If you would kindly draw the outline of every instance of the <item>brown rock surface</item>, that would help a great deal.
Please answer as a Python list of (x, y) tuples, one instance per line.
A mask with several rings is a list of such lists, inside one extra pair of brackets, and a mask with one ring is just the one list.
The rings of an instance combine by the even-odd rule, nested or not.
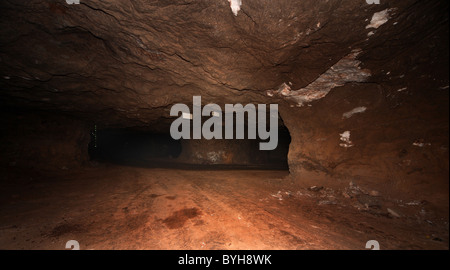
[[(282, 116), (293, 138), (288, 160), (293, 174), (303, 170), (321, 172), (330, 175), (372, 177), (398, 182), (407, 175), (425, 175), (446, 182), (448, 167), (448, 87), (448, 17), (443, 11), (449, 6), (443, 1), (405, 1), (368, 5), (363, 1), (244, 1), (236, 17), (231, 11), (227, 0), (213, 2), (207, 1), (135, 1), (131, 4), (123, 1), (83, 1), (78, 5), (68, 5), (62, 1), (2, 1), (1, 6), (0, 80), (2, 107), (64, 113), (83, 120), (90, 124), (97, 123), (105, 127), (145, 126), (149, 129), (164, 130), (170, 122), (169, 109), (173, 103), (189, 103), (194, 95), (201, 95), (204, 103), (279, 103)], [(301, 108), (282, 97), (269, 97), (265, 93), (287, 83), (299, 91), (294, 98), (302, 100), (301, 94), (312, 95), (319, 100)], [(358, 54), (354, 64), (364, 72), (363, 77), (333, 69), (356, 50)], [(374, 13), (385, 10), (389, 20), (376, 28), (367, 28)], [(339, 133), (350, 130), (353, 147), (346, 149), (339, 146)], [(341, 114), (359, 106), (367, 106), (367, 112), (343, 120)], [(412, 146), (413, 141), (421, 138), (432, 144), (428, 147), (420, 148)]]
[[(216, 103), (222, 107), (226, 103), (279, 104), (280, 125), (289, 129), (291, 140), (288, 156), (289, 174), (285, 179), (303, 187), (320, 186), (345, 189), (351, 181), (369, 191), (375, 190), (384, 197), (422, 201), (426, 199), (447, 222), (445, 245), (448, 249), (449, 119), (449, 52), (448, 1), (430, 0), (381, 1), (380, 5), (369, 5), (363, 0), (324, 1), (308, 0), (243, 0), (237, 15), (233, 14), (228, 0), (81, 1), (78, 5), (68, 5), (65, 1), (9, 0), (0, 2), (0, 51), (1, 167), (14, 171), (24, 168), (65, 170), (89, 164), (88, 146), (91, 132), (95, 124), (99, 128), (131, 128), (166, 133), (173, 118), (169, 114), (172, 104), (184, 103), (191, 107), (193, 95), (201, 95), (203, 104)], [(220, 141), (183, 142), (190, 152), (183, 152), (178, 160), (192, 163), (227, 164), (255, 162), (244, 144)], [(353, 196), (346, 193), (346, 197), (360, 204)], [(193, 159), (197, 150), (202, 155)], [(220, 152), (209, 156), (213, 149)], [(335, 202), (324, 197), (323, 202)]]

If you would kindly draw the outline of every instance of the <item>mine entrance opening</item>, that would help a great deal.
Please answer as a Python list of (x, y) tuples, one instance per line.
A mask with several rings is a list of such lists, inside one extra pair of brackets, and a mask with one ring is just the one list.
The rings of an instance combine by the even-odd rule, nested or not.
[(240, 139), (224, 140), (226, 139), (174, 140), (169, 133), (154, 133), (137, 129), (124, 128), (112, 129), (100, 129), (94, 128), (91, 132), (91, 140), (89, 144), (89, 151), (90, 159), (102, 163), (139, 167), (160, 168), (203, 169), (249, 169), (288, 170), (287, 156), (291, 139), (288, 129), (280, 123), (278, 130), (278, 144), (276, 149), (268, 151), (258, 149), (261, 140)]

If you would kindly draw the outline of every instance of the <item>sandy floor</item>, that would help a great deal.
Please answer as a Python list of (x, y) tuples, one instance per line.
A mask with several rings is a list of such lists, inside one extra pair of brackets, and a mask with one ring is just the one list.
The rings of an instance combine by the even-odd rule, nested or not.
[[(345, 190), (335, 190), (325, 187), (319, 190), (310, 190), (296, 186), (287, 176), (286, 171), (238, 170), (198, 171), (105, 166), (77, 171), (63, 170), (57, 172), (39, 173), (9, 170), (2, 172), (0, 184), (0, 249), (64, 249), (67, 240), (78, 240), (81, 249), (310, 249), (364, 249), (367, 240), (378, 240), (381, 249), (448, 249), (448, 215), (440, 216), (433, 212), (433, 206), (424, 202), (394, 202), (380, 197), (363, 194), (356, 186)], [(385, 211), (389, 205), (394, 205), (397, 212), (393, 214)], [(376, 201), (383, 201), (381, 207)]]

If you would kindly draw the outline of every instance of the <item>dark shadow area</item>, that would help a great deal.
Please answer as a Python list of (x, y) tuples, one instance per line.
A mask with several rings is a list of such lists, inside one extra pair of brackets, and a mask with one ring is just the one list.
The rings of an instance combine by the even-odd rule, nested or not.
[(107, 129), (98, 131), (94, 130), (91, 133), (91, 141), (89, 145), (89, 152), (91, 159), (101, 162), (107, 162), (124, 165), (148, 167), (158, 167), (160, 163), (169, 163), (181, 154), (181, 146), (180, 142), (171, 138), (169, 134), (163, 134), (143, 132), (130, 129)]
[[(192, 140), (174, 140), (169, 134), (145, 132), (145, 131), (130, 129), (109, 129), (97, 130), (95, 127), (91, 132), (91, 140), (89, 144), (89, 151), (90, 159), (102, 163), (130, 166), (152, 168), (201, 169), (249, 169), (288, 170), (287, 156), (291, 139), (288, 129), (281, 125), (278, 132), (278, 144), (277, 148), (271, 151), (265, 151), (259, 150), (259, 144), (260, 140), (208, 140), (208, 147), (202, 142)], [(200, 162), (191, 157), (198, 155), (197, 151), (202, 152), (206, 155), (216, 152), (220, 153), (226, 156), (232, 156), (234, 159), (217, 162)], [(186, 147), (186, 143), (191, 144), (192, 141), (196, 144)], [(205, 148), (207, 147), (213, 149), (206, 151)]]

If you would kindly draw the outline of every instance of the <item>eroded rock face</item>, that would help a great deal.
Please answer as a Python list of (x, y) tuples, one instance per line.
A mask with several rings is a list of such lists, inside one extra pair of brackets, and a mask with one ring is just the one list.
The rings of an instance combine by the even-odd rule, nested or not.
[[(384, 1), (379, 5), (369, 5), (364, 1), (269, 0), (217, 1), (200, 0), (152, 1), (83, 1), (78, 5), (67, 5), (65, 1), (17, 1), (0, 1), (0, 68), (1, 106), (10, 110), (55, 113), (64, 113), (85, 122), (88, 127), (98, 124), (104, 127), (146, 127), (151, 130), (166, 132), (173, 118), (169, 117), (170, 106), (176, 103), (190, 103), (194, 95), (201, 95), (203, 103), (278, 103), (283, 120), (291, 133), (292, 141), (288, 158), (292, 175), (301, 179), (306, 174), (326, 175), (341, 179), (354, 178), (397, 183), (413, 178), (441, 189), (448, 179), (448, 144), (448, 3), (444, 1)], [(341, 139), (347, 130), (350, 138)]]
[[(326, 96), (299, 109), (292, 102), (289, 109), (283, 107), (281, 114), (293, 138), (289, 154), (290, 170), (301, 179), (315, 183), (326, 177), (338, 185), (354, 180), (367, 184), (381, 185), (387, 192), (426, 194), (439, 194), (448, 187), (448, 74), (448, 39), (444, 38), (448, 33), (448, 27), (443, 24), (449, 18), (437, 16), (424, 16), (434, 8), (423, 3), (417, 13), (410, 13), (408, 18), (392, 18), (377, 29), (377, 33), (368, 37), (368, 42), (374, 46), (365, 50), (365, 55), (357, 58), (372, 74), (364, 83), (347, 83), (343, 86), (331, 89)], [(415, 21), (409, 32), (398, 32), (403, 25), (407, 25), (410, 21)], [(407, 39), (414, 46), (405, 51)], [(428, 20), (436, 20), (427, 29)], [(421, 35), (429, 31), (434, 34)]]
[[(167, 106), (179, 102), (188, 102), (196, 94), (211, 102), (270, 102), (265, 96), (265, 91), (275, 89), (284, 82), (292, 82), (292, 89), (300, 89), (313, 82), (359, 45), (364, 50), (367, 46), (364, 42), (369, 31), (366, 27), (375, 12), (386, 9), (386, 5), (368, 5), (363, 1), (266, 1), (254, 0), (242, 1), (239, 11), (235, 17), (228, 0), (212, 1), (135, 1), (131, 4), (123, 1), (81, 1), (79, 5), (69, 5), (64, 1), (4, 1), (0, 4), (2, 9), (1, 30), (1, 72), (0, 85), (4, 89), (3, 98), (10, 104), (50, 110), (60, 110), (80, 115), (84, 113), (85, 118), (113, 125), (147, 125), (158, 122), (159, 117), (168, 115)], [(397, 16), (391, 15), (394, 20), (415, 2), (404, 1), (396, 4)]]

